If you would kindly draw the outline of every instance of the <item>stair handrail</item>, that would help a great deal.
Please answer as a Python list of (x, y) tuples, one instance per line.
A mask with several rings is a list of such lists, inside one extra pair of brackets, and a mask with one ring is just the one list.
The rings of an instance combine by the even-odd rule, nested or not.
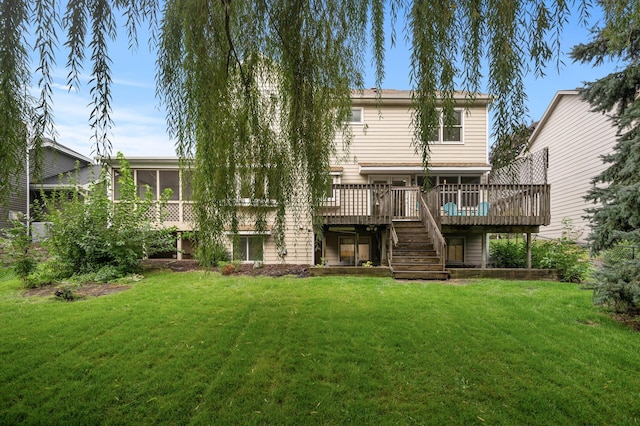
[(393, 222), (389, 225), (389, 236), (390, 244), (388, 244), (387, 253), (388, 251), (388, 259), (389, 267), (391, 267), (391, 265), (393, 254), (393, 247), (397, 246), (397, 245), (399, 241)]
[(426, 202), (424, 194), (420, 195), (420, 215), (421, 221), (426, 228), (433, 241), (434, 249), (439, 257), (440, 259), (443, 270), (445, 266), (445, 258), (444, 254), (446, 250), (446, 241), (441, 232)]

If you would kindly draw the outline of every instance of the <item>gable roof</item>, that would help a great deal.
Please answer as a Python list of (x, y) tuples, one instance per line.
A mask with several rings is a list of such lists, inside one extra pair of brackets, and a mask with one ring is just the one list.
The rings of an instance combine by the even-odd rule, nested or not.
[(68, 147), (65, 146), (51, 139), (47, 138), (43, 138), (43, 142), (42, 146), (45, 148), (50, 148), (59, 152), (65, 154), (78, 160), (79, 161), (89, 163), (93, 163), (92, 159), (77, 152)]
[(529, 138), (528, 148), (530, 148), (534, 141), (545, 126), (562, 97), (567, 96), (580, 96), (580, 89), (574, 89), (572, 90), (561, 90), (557, 91), (549, 105), (543, 114), (541, 118)]

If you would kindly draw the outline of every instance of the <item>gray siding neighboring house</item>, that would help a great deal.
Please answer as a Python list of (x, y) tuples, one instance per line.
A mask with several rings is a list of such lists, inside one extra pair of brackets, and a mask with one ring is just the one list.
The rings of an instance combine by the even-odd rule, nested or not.
[(27, 190), (27, 178), (26, 171), (16, 176), (17, 188), (15, 192), (10, 194), (7, 206), (0, 205), (0, 228), (4, 228), (10, 225), (10, 218), (19, 212), (25, 214), (27, 213), (27, 193), (29, 193), (29, 203), (33, 203), (42, 190), (49, 192), (64, 185), (64, 177), (61, 182), (60, 176), (76, 170), (76, 164), (78, 168), (78, 184), (85, 185), (92, 181), (99, 176), (99, 167), (93, 164), (91, 159), (65, 146), (48, 139), (43, 142), (42, 167), (39, 173), (34, 173), (34, 170), (30, 170), (29, 186)]
[(592, 179), (606, 168), (600, 156), (611, 152), (616, 141), (616, 130), (608, 116), (599, 112), (592, 112), (589, 104), (581, 98), (578, 90), (565, 90), (557, 92), (530, 138), (529, 150), (534, 152), (545, 148), (549, 148), (548, 182), (551, 186), (551, 223), (540, 228), (539, 236), (545, 238), (557, 238), (562, 236), (563, 228), (562, 220), (566, 218), (571, 219), (575, 229), (582, 232), (578, 240), (579, 243), (586, 243), (590, 230), (588, 221), (583, 218), (586, 209), (594, 205), (583, 199), (592, 185)]

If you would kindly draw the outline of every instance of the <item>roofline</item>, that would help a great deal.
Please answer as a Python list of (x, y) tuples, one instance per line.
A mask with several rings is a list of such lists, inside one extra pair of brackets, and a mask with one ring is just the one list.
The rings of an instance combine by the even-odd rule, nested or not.
[(73, 150), (72, 149), (61, 144), (49, 138), (43, 138), (42, 143), (42, 147), (49, 147), (68, 155), (76, 158), (76, 159), (84, 161), (90, 164), (93, 164), (93, 160), (90, 158)]
[[(353, 90), (351, 97), (353, 102), (372, 102), (381, 101), (384, 103), (410, 103), (413, 99), (414, 91), (409, 90), (379, 89), (374, 88), (362, 90)], [(493, 98), (489, 94), (464, 92), (456, 90), (453, 94), (453, 100), (479, 104), (486, 104), (492, 102)], [(438, 101), (442, 99), (442, 96), (437, 96)]]
[[(171, 167), (176, 167), (180, 166), (180, 159), (176, 156), (130, 156), (132, 157), (126, 156), (123, 158), (131, 165), (140, 165), (152, 167), (160, 167), (164, 166)], [(119, 168), (119, 161), (117, 157), (104, 157), (96, 157), (96, 161), (105, 163), (114, 168)]]
[(556, 92), (554, 96), (549, 105), (543, 114), (534, 130), (530, 136), (528, 142), (528, 147), (530, 147), (533, 143), (538, 134), (545, 125), (557, 105), (562, 97), (568, 95), (579, 95), (580, 92), (577, 88), (572, 90), (560, 90)]

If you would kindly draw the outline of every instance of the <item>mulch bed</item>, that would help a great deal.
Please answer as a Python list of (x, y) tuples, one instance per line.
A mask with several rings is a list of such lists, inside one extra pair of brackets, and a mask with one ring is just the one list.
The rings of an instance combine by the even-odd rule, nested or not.
[[(92, 297), (96, 297), (115, 293), (127, 290), (131, 287), (127, 285), (108, 283), (86, 283), (81, 286), (73, 289), (73, 293), (80, 298), (91, 296)], [(63, 286), (59, 284), (54, 284), (30, 289), (24, 293), (24, 297), (31, 297), (35, 296), (42, 297), (55, 296), (57, 292), (62, 290)]]
[[(309, 271), (310, 265), (271, 264), (263, 266), (259, 268), (254, 268), (252, 264), (242, 264), (233, 274), (238, 274), (252, 276), (269, 276), (273, 277), (290, 276), (294, 276), (302, 278), (310, 276)], [(159, 269), (169, 269), (175, 272), (182, 272), (198, 270), (202, 270), (195, 260), (150, 259), (143, 262), (143, 267), (150, 270)], [(211, 271), (218, 271), (218, 268), (212, 268)]]

